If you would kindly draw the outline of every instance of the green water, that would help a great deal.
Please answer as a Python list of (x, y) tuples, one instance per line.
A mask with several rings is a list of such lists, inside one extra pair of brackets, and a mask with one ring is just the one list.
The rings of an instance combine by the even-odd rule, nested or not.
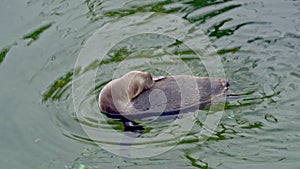
[[(0, 105), (1, 109), (0, 128), (1, 139), (0, 144), (0, 168), (23, 169), (46, 168), (181, 168), (223, 169), (258, 168), (298, 169), (300, 165), (300, 133), (299, 103), (300, 95), (300, 22), (299, 17), (300, 1), (260, 0), (245, 1), (241, 0), (153, 1), (81, 1), (59, 0), (43, 1), (35, 0), (25, 1), (3, 0), (0, 7), (1, 34), (0, 43)], [(235, 82), (229, 89), (242, 95), (228, 100), (225, 105), (219, 122), (209, 138), (201, 139), (200, 134), (204, 127), (204, 121), (208, 115), (218, 115), (219, 112), (202, 111), (180, 117), (175, 124), (172, 120), (145, 124), (145, 132), (138, 136), (134, 133), (124, 133), (122, 123), (107, 118), (100, 113), (96, 101), (96, 96), (104, 85), (113, 78), (133, 69), (146, 70), (156, 75), (179, 74), (191, 74), (199, 76), (208, 76), (209, 69), (218, 70), (216, 74)], [(98, 45), (99, 49), (107, 45), (103, 52), (87, 51), (96, 57), (105, 56), (99, 60), (79, 59), (83, 49), (92, 44)], [(125, 27), (129, 30), (148, 30), (148, 34), (142, 34), (125, 38), (116, 36), (116, 31), (126, 34)], [(196, 55), (197, 51), (206, 58), (219, 58), (221, 65), (207, 65)], [(134, 141), (123, 150), (121, 146), (123, 135), (135, 135), (130, 137)], [(150, 17), (137, 24), (136, 21), (147, 12), (161, 13), (154, 17)], [(160, 25), (161, 34), (153, 34), (151, 22)], [(95, 86), (83, 82), (95, 72)], [(192, 40), (191, 46), (198, 42), (196, 51), (182, 41), (185, 39)], [(105, 38), (91, 43), (90, 37), (100, 36)], [(181, 23), (171, 21), (174, 16), (187, 25), (180, 27)], [(173, 36), (180, 36), (179, 40), (166, 35), (179, 31)], [(129, 158), (134, 155), (142, 157), (149, 154), (148, 158)], [(95, 139), (87, 132), (87, 128), (94, 132)], [(185, 124), (193, 124), (192, 128), (185, 129)], [(107, 33), (97, 32), (102, 27)], [(153, 153), (164, 149), (168, 150), (157, 154)], [(172, 17), (159, 20), (168, 14)], [(122, 40), (112, 43), (117, 37)], [(166, 27), (172, 31), (164, 31)]]

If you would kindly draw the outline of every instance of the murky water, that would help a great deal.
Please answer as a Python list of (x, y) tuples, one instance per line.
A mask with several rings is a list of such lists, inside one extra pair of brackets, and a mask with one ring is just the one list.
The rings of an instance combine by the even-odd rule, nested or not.
[[(300, 156), (300, 136), (298, 130), (300, 126), (299, 107), (300, 91), (299, 87), (300, 77), (300, 3), (296, 1), (257, 1), (233, 1), (229, 0), (193, 1), (75, 1), (60, 0), (44, 1), (33, 0), (24, 2), (6, 0), (1, 2), (0, 74), (1, 80), (0, 98), (1, 114), (0, 128), (1, 132), (1, 156), (0, 160), (1, 168), (165, 168), (298, 168)], [(96, 97), (104, 85), (112, 79), (134, 69), (149, 71), (157, 76), (162, 75), (191, 74), (199, 76), (215, 76), (222, 77), (234, 82), (230, 87), (230, 91), (240, 93), (239, 97), (230, 99), (217, 110), (203, 110), (186, 114), (174, 119), (155, 122), (142, 122), (145, 129), (144, 133), (124, 132), (124, 123), (108, 118), (99, 112)], [(210, 132), (210, 137), (202, 137), (208, 117), (217, 117), (216, 129)]]

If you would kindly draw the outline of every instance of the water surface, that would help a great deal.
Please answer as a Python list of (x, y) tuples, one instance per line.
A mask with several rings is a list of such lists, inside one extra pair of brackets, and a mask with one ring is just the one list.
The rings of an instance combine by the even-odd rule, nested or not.
[[(1, 156), (0, 161), (2, 168), (155, 168), (251, 168), (298, 168), (300, 156), (299, 135), (298, 129), (300, 124), (298, 99), (300, 99), (299, 85), (300, 79), (300, 41), (299, 20), (300, 4), (296, 1), (261, 1), (257, 0), (249, 1), (236, 0), (186, 1), (77, 1), (59, 0), (45, 1), (31, 0), (26, 2), (4, 0), (1, 4), (0, 74), (1, 80), (0, 98), (1, 116), (0, 124), (1, 132)], [(215, 112), (201, 111), (181, 117), (177, 122), (169, 121), (146, 124), (146, 131), (141, 137), (146, 139), (137, 142), (138, 147), (136, 153), (142, 153), (167, 148), (167, 152), (152, 157), (139, 159), (123, 158), (100, 147), (97, 143), (105, 145), (120, 145), (115, 132), (124, 134), (122, 123), (102, 116), (98, 110), (95, 96), (107, 82), (127, 71), (135, 69), (151, 71), (155, 75), (182, 74), (193, 74), (199, 76), (207, 76), (208, 72), (202, 61), (193, 50), (172, 37), (152, 34), (134, 36), (112, 45), (101, 61), (87, 61), (87, 67), (76, 67), (77, 57), (89, 38), (100, 28), (113, 23), (121, 23), (128, 17), (134, 17), (146, 12), (157, 12), (177, 16), (192, 26), (181, 34), (183, 38), (198, 38), (192, 34), (200, 30), (206, 43), (211, 49), (211, 56), (219, 56), (226, 78), (235, 82), (230, 89), (241, 94), (239, 98), (228, 100), (217, 130), (205, 141), (199, 138), (206, 116)], [(72, 82), (87, 76), (96, 70), (95, 86), (82, 86), (79, 109), (85, 115), (79, 117), (73, 103)], [(88, 135), (82, 125), (96, 130), (102, 138), (94, 140)], [(191, 122), (195, 123), (191, 129), (187, 130), (182, 126)], [(144, 26), (133, 22), (125, 23), (140, 28)], [(210, 53), (199, 49), (204, 56)], [(114, 39), (108, 35), (107, 39)], [(145, 20), (149, 23), (154, 20)]]

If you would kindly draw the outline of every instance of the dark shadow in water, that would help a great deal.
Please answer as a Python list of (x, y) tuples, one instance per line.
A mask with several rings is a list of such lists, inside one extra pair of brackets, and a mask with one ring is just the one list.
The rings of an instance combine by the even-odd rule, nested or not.
[(214, 17), (218, 15), (222, 14), (226, 12), (242, 6), (243, 5), (237, 4), (236, 5), (232, 5), (222, 8), (218, 10), (213, 10), (212, 12), (206, 13), (203, 15), (198, 16), (194, 17), (187, 17), (189, 16), (184, 17), (184, 18), (193, 23), (195, 22), (199, 22), (200, 24), (205, 22), (206, 20)]
[[(217, 0), (205, 1), (201, 0), (182, 2), (183, 6), (167, 7), (167, 6), (172, 4), (177, 3), (177, 1), (171, 0), (166, 0), (166, 1), (150, 3), (145, 4), (141, 5), (130, 5), (130, 3), (124, 3), (123, 9), (119, 9), (107, 11), (104, 12), (103, 15), (109, 17), (117, 17), (119, 18), (137, 13), (138, 12), (147, 12), (170, 13), (174, 13), (183, 12), (187, 13), (182, 17), (184, 18), (191, 22), (196, 22), (200, 21), (200, 23), (206, 22), (205, 21), (205, 20), (213, 17), (228, 11), (235, 8), (242, 6), (243, 5), (237, 4), (228, 6), (218, 10), (214, 10), (211, 12), (207, 14), (193, 18), (189, 18), (188, 16), (189, 14), (197, 9), (210, 6), (226, 3), (231, 1), (233, 0), (223, 0), (221, 1)], [(102, 3), (98, 4), (94, 1), (87, 0), (86, 3), (91, 15), (97, 15), (98, 12), (101, 16), (101, 9), (104, 7), (101, 7)]]
[[(63, 94), (67, 94), (66, 91), (67, 90), (71, 87), (71, 82), (73, 77), (74, 71), (75, 70), (71, 70), (64, 75), (60, 77), (51, 85), (50, 86), (47, 91), (43, 93), (42, 100), (43, 102), (49, 100), (53, 100), (51, 101), (57, 100), (61, 100), (61, 98)], [(70, 94), (69, 92), (68, 96)]]
[(209, 37), (213, 37), (220, 38), (224, 36), (228, 36), (232, 35), (236, 31), (242, 27), (243, 27), (250, 24), (265, 24), (268, 22), (247, 22), (236, 25), (226, 29), (221, 29), (221, 28), (225, 23), (234, 20), (232, 19), (228, 19), (221, 21), (221, 22), (214, 25), (210, 28), (209, 28), (207, 32), (209, 36)]
[(210, 167), (208, 167), (208, 163), (199, 159), (195, 158), (191, 156), (187, 153), (185, 153), (185, 158), (189, 160), (191, 163), (191, 165), (197, 168), (204, 169), (213, 169)]
[(228, 53), (235, 53), (239, 51), (240, 51), (241, 47), (242, 46), (237, 46), (239, 47), (235, 47), (226, 49), (221, 49), (216, 52), (220, 55), (222, 55)]
[(0, 65), (4, 60), (5, 58), (11, 49), (12, 47), (17, 45), (16, 41), (15, 43), (14, 43), (3, 48), (2, 49), (1, 51), (0, 49)]
[(30, 46), (34, 41), (38, 40), (41, 34), (48, 29), (54, 24), (52, 23), (48, 23), (50, 24), (47, 24), (33, 31), (33, 32), (23, 36), (23, 40), (29, 39), (30, 40), (27, 44), (27, 46)]
[(209, 6), (220, 4), (232, 1), (233, 0), (212, 0), (208, 1), (202, 0), (192, 0), (194, 1), (183, 2), (183, 4), (188, 4), (192, 6), (193, 8), (197, 9)]
[(10, 47), (9, 47), (2, 49), (0, 52), (0, 65), (2, 63), (10, 49)]
[(173, 13), (181, 9), (181, 8), (166, 9), (164, 6), (170, 4), (174, 3), (173, 2), (172, 0), (167, 0), (167, 1), (151, 3), (141, 6), (133, 5), (128, 9), (122, 9), (111, 11), (104, 12), (104, 15), (109, 17), (118, 16), (118, 17), (122, 17), (134, 14), (138, 12), (150, 12), (167, 13)]

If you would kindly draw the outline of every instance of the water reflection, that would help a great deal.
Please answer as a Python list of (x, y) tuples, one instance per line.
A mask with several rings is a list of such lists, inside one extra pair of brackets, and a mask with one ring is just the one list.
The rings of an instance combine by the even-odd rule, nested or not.
[[(72, 70), (68, 72), (63, 76), (58, 78), (49, 88), (43, 95), (43, 101), (48, 101), (49, 99), (53, 101), (56, 100), (63, 100), (67, 99), (70, 94), (67, 93), (67, 90), (70, 90), (72, 78), (73, 76), (74, 70)], [(66, 95), (68, 95), (63, 97), (64, 93)]]
[(194, 14), (193, 16), (193, 13), (189, 14), (188, 15), (183, 18), (185, 18), (191, 22), (197, 22), (199, 24), (203, 23), (208, 19), (212, 18), (216, 16), (229, 11), (239, 7), (242, 5), (238, 4), (234, 4), (232, 5), (231, 5), (224, 7), (220, 9), (215, 10), (215, 9), (209, 12), (205, 13), (201, 15), (200, 13), (200, 15)]
[(47, 24), (33, 31), (33, 32), (28, 34), (23, 37), (24, 40), (27, 40), (28, 38), (29, 42), (27, 44), (28, 46), (32, 44), (34, 41), (38, 40), (40, 35), (45, 31), (51, 27), (54, 24), (51, 23)]
[(5, 48), (1, 50), (0, 53), (0, 65), (2, 63), (10, 49), (11, 48)]

